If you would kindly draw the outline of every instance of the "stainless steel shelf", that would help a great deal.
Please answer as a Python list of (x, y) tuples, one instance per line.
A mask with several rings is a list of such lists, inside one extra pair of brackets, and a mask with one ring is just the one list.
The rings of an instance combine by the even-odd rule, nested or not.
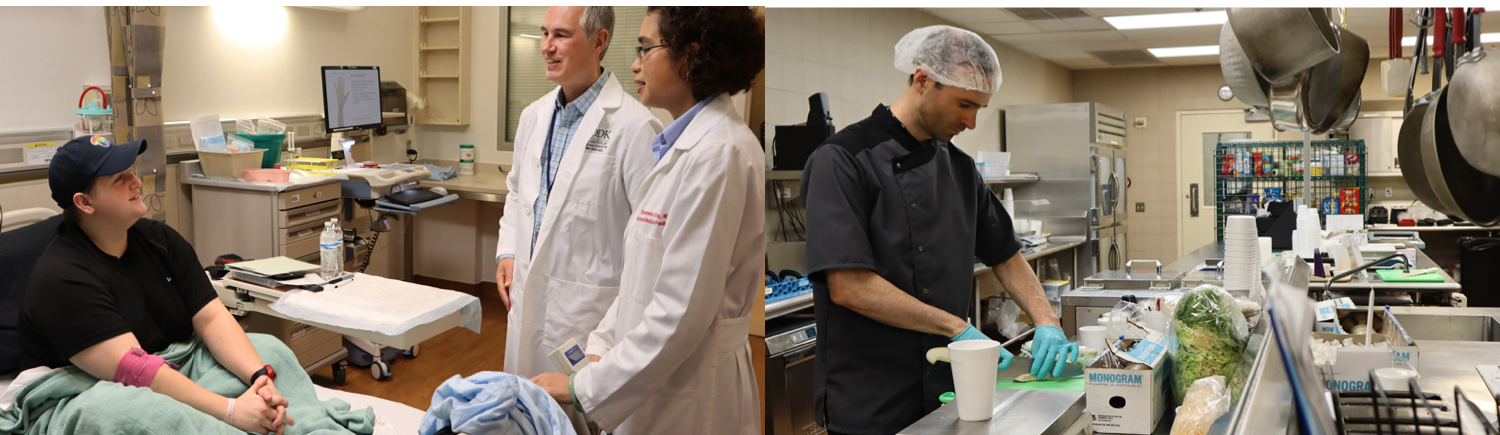
[(813, 294), (810, 292), (805, 294), (767, 304), (766, 305), (766, 319), (773, 319), (789, 313), (801, 310), (813, 306)]

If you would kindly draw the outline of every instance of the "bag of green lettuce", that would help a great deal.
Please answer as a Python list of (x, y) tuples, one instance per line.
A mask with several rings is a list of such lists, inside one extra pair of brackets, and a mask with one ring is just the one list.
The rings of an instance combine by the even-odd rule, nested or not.
[(1177, 304), (1171, 328), (1176, 337), (1177, 347), (1172, 365), (1175, 402), (1180, 405), (1189, 386), (1198, 379), (1219, 375), (1234, 379), (1234, 371), (1237, 367), (1249, 335), (1248, 324), (1233, 297), (1221, 287), (1210, 285), (1202, 285), (1184, 294)]

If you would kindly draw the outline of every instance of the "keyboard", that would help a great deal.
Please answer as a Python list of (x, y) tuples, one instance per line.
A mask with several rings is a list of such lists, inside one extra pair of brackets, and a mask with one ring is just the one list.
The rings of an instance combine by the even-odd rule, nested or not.
[(398, 204), (405, 206), (409, 206), (445, 197), (426, 188), (416, 188), (418, 189), (407, 190), (387, 195), (386, 199)]

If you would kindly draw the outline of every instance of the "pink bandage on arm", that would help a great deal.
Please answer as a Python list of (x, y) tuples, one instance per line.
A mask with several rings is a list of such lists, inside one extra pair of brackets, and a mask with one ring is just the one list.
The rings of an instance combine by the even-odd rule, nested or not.
[(162, 357), (148, 353), (139, 347), (133, 347), (123, 355), (116, 369), (113, 381), (127, 386), (142, 387), (149, 387), (160, 367), (165, 364), (176, 370), (176, 366), (166, 362)]

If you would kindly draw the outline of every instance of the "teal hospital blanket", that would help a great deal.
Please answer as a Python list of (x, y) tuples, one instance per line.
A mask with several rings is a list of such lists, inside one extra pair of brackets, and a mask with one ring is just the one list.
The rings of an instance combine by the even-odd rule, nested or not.
[[(46, 375), (19, 391), (11, 410), (0, 412), (0, 434), (60, 435), (73, 434), (163, 435), (168, 434), (245, 434), (235, 428), (170, 397), (152, 392), (149, 388), (133, 387), (97, 379), (73, 365)], [(262, 360), (278, 369), (277, 389), (289, 402), (288, 413), (297, 424), (286, 428), (285, 434), (373, 434), (375, 418), (373, 409), (351, 410), (348, 403), (336, 398), (318, 402), (311, 379), (300, 366), (291, 350), (274, 337), (262, 334), (249, 334), (250, 340)], [(196, 337), (190, 341), (175, 343), (160, 354), (166, 360), (180, 365), (180, 372), (208, 390), (226, 397), (239, 397), (249, 387), (216, 361), (200, 338)]]

